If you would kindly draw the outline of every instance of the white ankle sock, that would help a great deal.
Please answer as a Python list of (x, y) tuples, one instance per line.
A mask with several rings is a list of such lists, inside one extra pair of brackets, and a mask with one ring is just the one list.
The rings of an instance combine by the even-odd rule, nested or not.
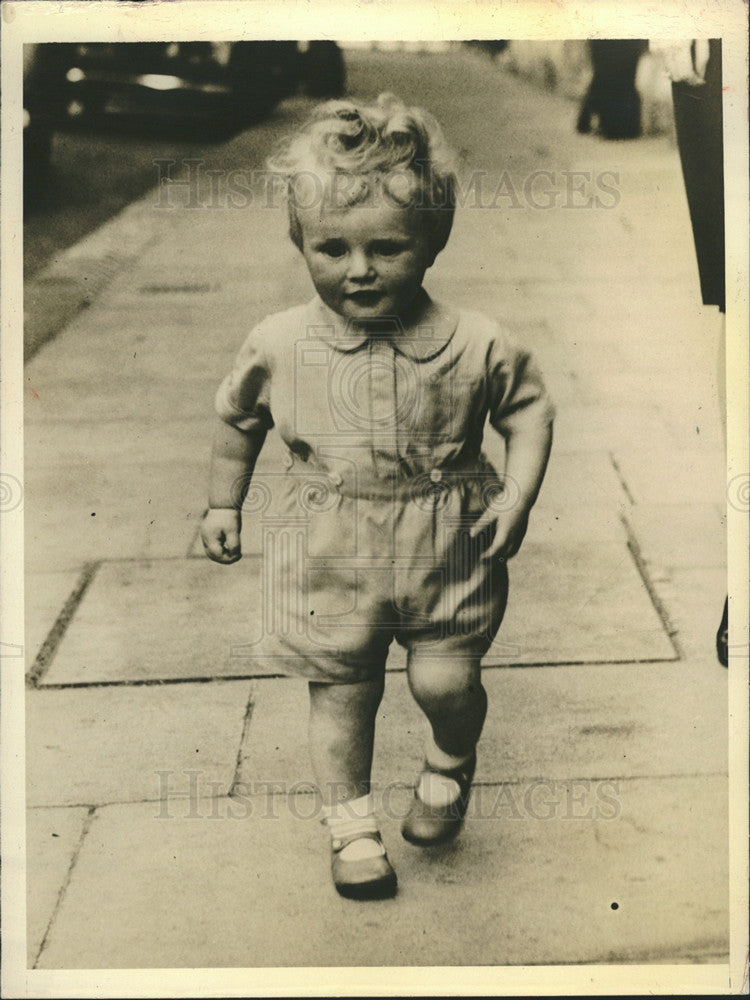
[(341, 851), (340, 857), (344, 860), (356, 860), (383, 855), (385, 851), (382, 845), (369, 837), (357, 837), (357, 834), (378, 833), (379, 829), (374, 813), (374, 801), (372, 795), (368, 794), (357, 799), (348, 800), (329, 807), (324, 807), (324, 821), (330, 831), (333, 842), (354, 836), (356, 838)]
[(427, 805), (437, 808), (442, 808), (456, 801), (460, 793), (460, 787), (456, 781), (445, 776), (427, 771), (421, 774), (417, 794), (420, 800)]
[[(456, 781), (443, 775), (427, 771), (421, 775), (417, 792), (418, 796), (425, 804), (438, 808), (442, 808), (455, 802), (460, 794), (460, 786)], [(429, 739), (424, 756), (430, 766), (444, 770), (452, 770), (461, 766), (470, 759), (471, 754), (457, 757), (446, 753), (437, 746), (434, 739)]]

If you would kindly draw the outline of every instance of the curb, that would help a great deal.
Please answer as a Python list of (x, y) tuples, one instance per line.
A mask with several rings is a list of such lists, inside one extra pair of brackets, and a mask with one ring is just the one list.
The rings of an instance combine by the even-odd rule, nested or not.
[(81, 312), (88, 308), (117, 275), (129, 269), (160, 236), (165, 219), (151, 209), (151, 190), (77, 243), (58, 254), (53, 262), (24, 284), (24, 364), (28, 363), (43, 346), (51, 340)]

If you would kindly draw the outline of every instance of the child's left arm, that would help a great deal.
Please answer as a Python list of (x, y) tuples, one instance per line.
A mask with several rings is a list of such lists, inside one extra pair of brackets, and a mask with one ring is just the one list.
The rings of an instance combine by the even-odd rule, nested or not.
[(519, 348), (510, 340), (500, 339), (494, 346), (489, 365), (488, 380), (490, 395), (489, 417), (492, 427), (504, 438), (506, 446), (505, 489), (502, 503), (493, 508), (491, 502), (472, 527), (473, 536), (488, 529), (493, 532), (490, 544), (483, 554), (483, 559), (510, 558), (518, 552), (526, 532), (529, 515), (540, 490), (551, 450), (554, 409), (545, 388), (541, 372), (528, 352)]
[(529, 514), (537, 498), (544, 476), (552, 444), (552, 422), (526, 428), (523, 432), (506, 436), (505, 490), (510, 504), (508, 509), (495, 511), (489, 506), (471, 528), (473, 536), (488, 528), (494, 527), (494, 533), (490, 544), (483, 554), (482, 559), (504, 558), (509, 559), (518, 552), (526, 532)]

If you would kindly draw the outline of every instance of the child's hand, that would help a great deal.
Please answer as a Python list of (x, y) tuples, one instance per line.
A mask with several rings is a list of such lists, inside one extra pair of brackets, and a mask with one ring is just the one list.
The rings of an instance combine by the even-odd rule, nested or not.
[(528, 524), (529, 511), (521, 508), (516, 508), (508, 511), (497, 512), (490, 509), (485, 510), (472, 527), (471, 532), (472, 537), (476, 537), (481, 533), (486, 532), (491, 540), (481, 557), (482, 561), (489, 562), (495, 559), (510, 559), (518, 552), (525, 536)]
[(205, 515), (201, 529), (201, 536), (206, 554), (214, 561), (225, 564), (231, 564), (241, 559), (241, 548), (240, 537), (241, 519), (240, 512), (233, 508), (210, 508)]

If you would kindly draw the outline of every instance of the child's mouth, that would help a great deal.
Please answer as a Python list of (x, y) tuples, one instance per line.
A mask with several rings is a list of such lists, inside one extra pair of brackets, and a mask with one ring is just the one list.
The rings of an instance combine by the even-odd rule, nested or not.
[(371, 307), (377, 304), (380, 300), (382, 296), (381, 292), (374, 290), (361, 290), (349, 293), (345, 296), (359, 306), (367, 307)]

